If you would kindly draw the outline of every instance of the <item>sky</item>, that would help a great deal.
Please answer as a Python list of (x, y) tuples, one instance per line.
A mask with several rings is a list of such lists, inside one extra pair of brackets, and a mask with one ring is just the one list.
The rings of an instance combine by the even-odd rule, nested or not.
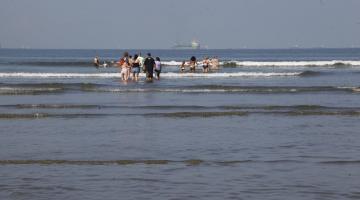
[(170, 48), (177, 43), (188, 43), (194, 39), (211, 49), (246, 48), (289, 48), (298, 47), (303, 48), (326, 47), (331, 48), (354, 47), (360, 47), (360, 0), (135, 0), (4, 0), (0, 0), (0, 44), (4, 48), (79, 49), (165, 49)]

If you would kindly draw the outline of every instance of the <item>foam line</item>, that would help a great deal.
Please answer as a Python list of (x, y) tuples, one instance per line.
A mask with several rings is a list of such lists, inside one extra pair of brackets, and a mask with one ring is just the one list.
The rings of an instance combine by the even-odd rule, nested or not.
[[(173, 78), (197, 77), (210, 78), (235, 77), (261, 77), (284, 76), (297, 76), (301, 75), (301, 72), (246, 72), (224, 73), (175, 73), (170, 72), (166, 73), (161, 74), (162, 77)], [(0, 73), (0, 77), (5, 78), (121, 78), (120, 73), (62, 73), (35, 73), (17, 72), (12, 73)], [(141, 78), (145, 76), (145, 74), (140, 74)]]
[[(340, 66), (344, 65), (351, 66), (360, 66), (360, 61), (344, 60), (319, 61), (243, 61), (233, 60), (231, 61), (226, 61), (220, 62), (220, 65), (234, 65), (238, 66), (269, 67), (290, 67), (309, 66)], [(163, 61), (162, 63), (163, 65), (172, 66), (180, 66), (182, 62), (176, 61)]]

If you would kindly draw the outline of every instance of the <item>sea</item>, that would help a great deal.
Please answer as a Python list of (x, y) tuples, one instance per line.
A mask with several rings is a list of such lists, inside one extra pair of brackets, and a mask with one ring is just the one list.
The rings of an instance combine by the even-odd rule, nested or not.
[[(125, 50), (62, 50), (0, 49), (0, 199), (9, 200), (86, 199), (90, 200), (147, 199), (165, 200), (170, 199), (246, 199), (303, 200), (314, 199), (360, 199), (360, 49), (238, 49), (216, 50), (127, 50), (133, 55), (140, 52), (144, 55), (149, 52), (162, 60), (161, 79), (146, 83), (144, 74), (140, 74), (140, 81), (122, 82), (118, 67), (94, 67), (92, 62), (96, 55), (104, 62), (118, 61)], [(200, 64), (195, 73), (179, 71), (180, 62), (189, 60), (194, 55), (200, 63), (204, 57), (219, 57), (221, 67), (203, 74)]]

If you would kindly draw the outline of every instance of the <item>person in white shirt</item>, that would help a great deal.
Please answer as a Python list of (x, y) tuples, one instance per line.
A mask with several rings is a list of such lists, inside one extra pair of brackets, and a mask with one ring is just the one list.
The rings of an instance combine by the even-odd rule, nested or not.
[(141, 68), (144, 73), (145, 71), (144, 63), (144, 59), (141, 55), (141, 54), (140, 52), (138, 55), (137, 61), (138, 60), (139, 65), (140, 63), (140, 70)]
[(99, 67), (100, 65), (100, 61), (98, 56), (97, 55), (94, 59), (93, 63), (95, 67)]

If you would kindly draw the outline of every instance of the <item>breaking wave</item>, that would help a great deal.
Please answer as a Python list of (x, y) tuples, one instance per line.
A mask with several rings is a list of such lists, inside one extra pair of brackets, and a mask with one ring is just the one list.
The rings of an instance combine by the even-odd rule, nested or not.
[(162, 92), (185, 93), (259, 93), (264, 94), (287, 93), (293, 93), (316, 92), (356, 92), (356, 89), (346, 88), (340, 89), (342, 88), (330, 87), (260, 87), (249, 87), (224, 86), (220, 87), (201, 87), (169, 88), (128, 88), (130, 89), (122, 88), (92, 88), (86, 89), (83, 91), (94, 92), (103, 92), (126, 93), (135, 93)]
[[(339, 60), (317, 61), (247, 61), (233, 60), (224, 61), (220, 62), (220, 65), (226, 67), (244, 66), (263, 67), (289, 67), (310, 66), (308, 67), (315, 66), (330, 66), (334, 67), (349, 66), (360, 66), (360, 61), (354, 60)], [(6, 62), (1, 62), (0, 65), (12, 65), (35, 66), (41, 66), (52, 67), (50, 66), (59, 67), (66, 66), (93, 67), (92, 60), (64, 60), (66, 61), (58, 60), (41, 60), (39, 61), (28, 61)], [(182, 63), (182, 61), (170, 60), (172, 61), (162, 61), (163, 66), (180, 66)], [(114, 61), (107, 60), (106, 62), (110, 67)], [(198, 62), (201, 63), (201, 61)]]
[(33, 88), (25, 87), (0, 87), (0, 95), (37, 95), (49, 93), (59, 93), (64, 91), (64, 88), (58, 87), (45, 87), (41, 88), (31, 87)]
[[(348, 60), (342, 60), (320, 61), (239, 61), (233, 60), (235, 61), (226, 61), (220, 62), (220, 65), (225, 67), (238, 66), (259, 67), (297, 67), (306, 66), (310, 67), (319, 66), (330, 66), (334, 67), (347, 66), (360, 66), (360, 61)], [(182, 62), (176, 61), (166, 61), (161, 63), (165, 64), (163, 65), (172, 66), (180, 66)]]
[(101, 113), (97, 112), (93, 113), (42, 113), (38, 112), (34, 113), (0, 113), (0, 119), (4, 120), (25, 119), (35, 119), (58, 118), (66, 119), (79, 118), (92, 118), (115, 117), (120, 117), (124, 116), (129, 117), (134, 116), (155, 118), (153, 117), (166, 118), (202, 118), (225, 117), (245, 117), (251, 115), (271, 115), (294, 116), (337, 116), (360, 117), (360, 109), (355, 109), (351, 110), (351, 109), (306, 109), (273, 109), (269, 110), (265, 109), (258, 108), (260, 109), (248, 109), (250, 110), (242, 109), (237, 109), (227, 110), (225, 109), (220, 111), (214, 110), (211, 108), (203, 110), (193, 111), (183, 111), (175, 112), (177, 111), (171, 112), (167, 111), (159, 112), (149, 112), (136, 114), (132, 113), (128, 113), (119, 109), (117, 113)]
[[(211, 78), (232, 77), (261, 77), (284, 76), (297, 76), (301, 75), (301, 72), (249, 72), (219, 73), (178, 73), (168, 72), (166, 73), (162, 73), (161, 76), (167, 78), (184, 78), (191, 77)], [(120, 73), (36, 73), (16, 72), (12, 72), (14, 73), (8, 72), (10, 73), (0, 73), (0, 77), (5, 78), (121, 78)], [(140, 74), (141, 78), (145, 76), (145, 74)]]
[(127, 108), (132, 110), (135, 109), (165, 110), (170, 110), (174, 109), (179, 110), (207, 110), (211, 109), (222, 110), (246, 110), (248, 111), (253, 110), (276, 111), (308, 111), (312, 110), (333, 111), (349, 111), (360, 110), (360, 107), (329, 107), (317, 105), (290, 105), (286, 106), (272, 105), (255, 105), (251, 106), (243, 105), (235, 105), (213, 106), (208, 106), (186, 105), (140, 105), (136, 106), (118, 105), (106, 105), (84, 104), (53, 104), (14, 104), (0, 105), (0, 108), (5, 107), (3, 108), (26, 109), (122, 109)]
[(301, 73), (300, 76), (306, 77), (311, 76), (317, 76), (321, 74), (321, 72), (315, 71), (305, 71)]
[(44, 60), (42, 61), (26, 61), (8, 62), (0, 62), (1, 65), (14, 65), (33, 66), (38, 66), (53, 67), (72, 66), (82, 66), (84, 67), (93, 66), (93, 63), (88, 61), (75, 61), (77, 60), (71, 61), (64, 61), (58, 60), (56, 61)]
[(353, 93), (356, 94), (360, 92), (360, 87), (344, 87), (322, 86), (307, 87), (295, 86), (244, 86), (210, 85), (201, 85), (177, 87), (160, 87), (156, 88), (142, 87), (122, 87), (111, 85), (84, 83), (41, 83), (35, 84), (0, 84), (0, 95), (31, 95), (54, 94), (73, 91), (90, 92), (129, 93), (156, 93), (160, 92), (165, 93), (245, 93), (252, 94), (250, 93), (258, 94), (256, 93), (265, 94), (288, 93), (308, 93), (331, 92)]

